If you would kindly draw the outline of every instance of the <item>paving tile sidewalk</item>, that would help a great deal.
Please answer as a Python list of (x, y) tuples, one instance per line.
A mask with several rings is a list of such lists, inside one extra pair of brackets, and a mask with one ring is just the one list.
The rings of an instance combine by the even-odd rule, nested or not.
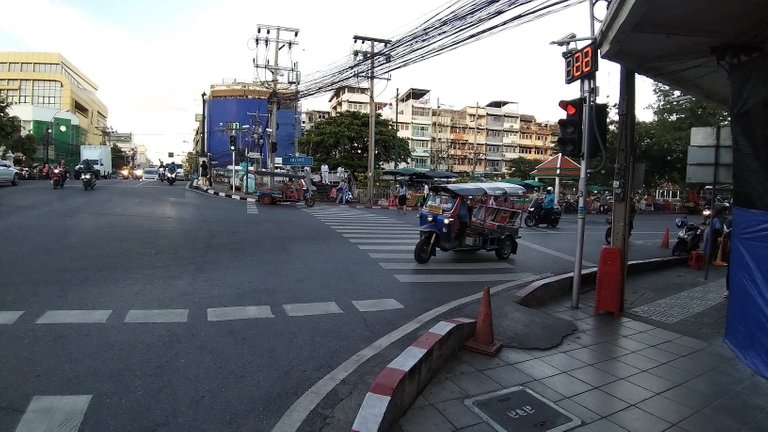
[[(469, 398), (516, 386), (526, 387), (581, 420), (581, 425), (572, 430), (605, 432), (616, 431), (644, 432), (663, 431), (681, 432), (732, 431), (756, 432), (768, 430), (768, 381), (754, 373), (740, 362), (721, 341), (726, 299), (722, 298), (725, 273), (724, 269), (712, 269), (707, 282), (702, 279), (703, 272), (680, 267), (632, 277), (627, 282), (627, 312), (621, 317), (593, 316), (594, 293), (581, 296), (580, 309), (571, 309), (569, 297), (547, 305), (539, 310), (574, 321), (578, 330), (556, 347), (547, 350), (503, 349), (495, 359), (461, 350), (435, 377), (393, 429), (398, 432), (425, 431), (495, 431), (493, 427), (472, 411), (465, 402)], [(701, 302), (686, 308), (679, 307), (686, 296), (706, 297)], [(697, 315), (720, 323), (720, 328), (701, 327)], [(503, 316), (494, 315), (494, 321), (504, 320)]]

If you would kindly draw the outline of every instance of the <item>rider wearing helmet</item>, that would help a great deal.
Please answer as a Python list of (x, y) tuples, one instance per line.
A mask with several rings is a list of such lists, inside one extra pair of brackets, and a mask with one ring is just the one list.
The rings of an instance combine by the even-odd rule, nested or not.
[(542, 217), (547, 218), (554, 212), (555, 196), (552, 187), (547, 187), (545, 196), (543, 201), (542, 210)]

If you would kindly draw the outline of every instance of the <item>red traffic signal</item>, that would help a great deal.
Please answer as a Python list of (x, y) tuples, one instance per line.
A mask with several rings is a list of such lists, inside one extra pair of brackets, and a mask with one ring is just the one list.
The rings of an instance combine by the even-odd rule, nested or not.
[(557, 140), (560, 152), (564, 155), (573, 158), (580, 158), (582, 153), (582, 111), (584, 104), (584, 98), (577, 98), (570, 100), (563, 100), (559, 102), (559, 107), (566, 111), (567, 117), (559, 120), (558, 124), (560, 128), (560, 136)]
[[(568, 116), (573, 116), (578, 112), (581, 105), (581, 99), (574, 99), (572, 100), (561, 100), (559, 103), (560, 108), (566, 111)], [(577, 102), (580, 105), (577, 108)]]

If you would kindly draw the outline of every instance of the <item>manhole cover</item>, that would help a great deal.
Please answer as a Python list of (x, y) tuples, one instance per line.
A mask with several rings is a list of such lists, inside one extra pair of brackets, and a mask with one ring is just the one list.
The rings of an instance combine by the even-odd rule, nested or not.
[(500, 432), (552, 432), (567, 431), (581, 424), (581, 420), (534, 392), (522, 386), (518, 386), (465, 400), (465, 404), (496, 430)]

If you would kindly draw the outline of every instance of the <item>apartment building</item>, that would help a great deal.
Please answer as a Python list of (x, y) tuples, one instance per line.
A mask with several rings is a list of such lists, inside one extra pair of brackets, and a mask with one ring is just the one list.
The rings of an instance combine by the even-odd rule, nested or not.
[(38, 163), (45, 160), (64, 159), (74, 162), (79, 158), (79, 146), (83, 144), (102, 144), (107, 124), (108, 112), (106, 106), (99, 98), (97, 85), (62, 55), (58, 53), (32, 52), (0, 52), (0, 95), (12, 104), (9, 114), (18, 116), (22, 121), (23, 133), (30, 132), (38, 138), (41, 145), (36, 159)]
[(370, 104), (369, 90), (367, 87), (347, 86), (343, 86), (336, 89), (329, 99), (330, 109), (330, 115), (334, 116), (338, 115), (342, 112), (349, 111), (355, 111), (363, 113), (368, 113)]
[(395, 122), (398, 130), (398, 135), (408, 141), (411, 152), (411, 160), (408, 165), (415, 168), (432, 169), (432, 158), (439, 159), (438, 155), (433, 153), (432, 143), (433, 137), (432, 133), (433, 113), (430, 98), (430, 90), (411, 88), (398, 97), (395, 102), (394, 110), (386, 113), (385, 117)]
[(318, 110), (309, 110), (301, 112), (301, 121), (302, 131), (305, 131), (309, 129), (317, 122), (327, 118), (331, 116), (330, 111)]

